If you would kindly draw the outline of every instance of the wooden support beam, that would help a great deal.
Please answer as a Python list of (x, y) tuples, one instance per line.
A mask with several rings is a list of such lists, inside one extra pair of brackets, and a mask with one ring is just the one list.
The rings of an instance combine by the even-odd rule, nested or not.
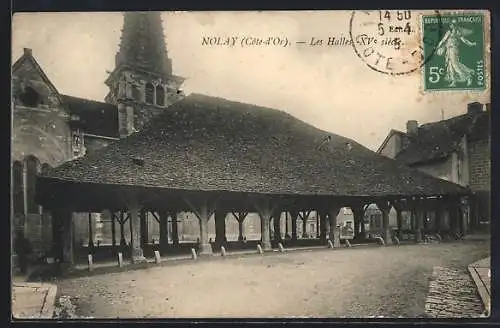
[(116, 218), (115, 213), (111, 213), (111, 220), (112, 240), (112, 244), (113, 248), (116, 247)]
[(307, 210), (302, 213), (302, 215), (299, 211), (299, 216), (301, 217), (302, 221), (302, 228), (303, 238), (307, 238), (308, 237), (307, 230), (307, 221), (309, 217), (312, 210)]
[(160, 229), (159, 228), (160, 236), (160, 241), (159, 239), (160, 247), (160, 251), (163, 252), (168, 248), (168, 216), (169, 218), (168, 212), (163, 211), (161, 212), (160, 212), (158, 217)]
[(124, 211), (122, 210), (118, 213), (120, 213), (120, 218), (119, 222), (120, 226), (120, 245), (122, 249), (122, 252), (125, 250), (123, 249), (126, 245), (126, 243), (124, 231), (124, 226), (125, 222), (124, 215)]
[(155, 220), (160, 224), (161, 219), (158, 213), (153, 211), (154, 212), (151, 212), (152, 215)]
[(169, 211), (169, 213), (171, 218), (172, 238), (172, 242), (174, 246), (178, 246), (179, 244), (178, 222), (177, 219), (177, 211), (175, 210)]
[(141, 230), (140, 232), (141, 224), (141, 220), (140, 213), (141, 209), (140, 205), (137, 200), (133, 199), (129, 200), (128, 208), (130, 215), (131, 239), (131, 259), (133, 263), (139, 263), (147, 261), (144, 256), (143, 249), (141, 243)]
[(332, 242), (333, 243), (333, 247), (336, 248), (340, 247), (340, 232), (338, 228), (337, 227), (337, 217), (341, 208), (340, 206), (331, 206), (328, 212), (329, 230), (329, 234), (330, 238), (329, 238)]
[(216, 210), (215, 213), (215, 228), (216, 232), (215, 241), (216, 248), (218, 249), (223, 245), (225, 245), (226, 239), (226, 220), (227, 212), (223, 211)]
[(379, 201), (378, 203), (377, 201), (377, 206), (382, 213), (382, 217), (384, 233), (384, 241), (385, 245), (389, 245), (392, 244), (392, 240), (391, 231), (389, 223), (389, 214), (391, 207), (391, 203), (388, 201)]
[(208, 240), (208, 221), (211, 216), (215, 211), (216, 202), (209, 202), (208, 198), (203, 199), (196, 204), (189, 198), (185, 197), (184, 200), (185, 202), (199, 219), (200, 233), (200, 254), (204, 254), (208, 255), (212, 254), (212, 247)]
[(274, 237), (275, 241), (280, 242), (281, 240), (281, 211), (278, 211), (277, 209), (273, 215), (274, 233)]
[(244, 227), (243, 222), (244, 224), (244, 220), (248, 214), (248, 212), (238, 212), (232, 211), (231, 213), (238, 223), (239, 232), (238, 239), (240, 242), (244, 240)]
[(364, 233), (364, 216), (365, 212), (368, 207), (369, 204), (359, 203), (355, 203), (350, 206), (350, 207), (353, 213), (354, 219), (354, 237), (355, 239), (359, 239), (361, 237), (365, 238), (363, 234), (362, 235), (361, 227), (363, 227), (363, 231)]
[(94, 242), (93, 237), (94, 239), (94, 234), (92, 224), (93, 226), (92, 213), (90, 212), (88, 212), (88, 251), (89, 253), (93, 253), (94, 249)]
[(299, 216), (299, 211), (294, 210), (290, 210), (291, 222), (292, 228), (292, 241), (296, 241), (297, 239), (297, 220)]
[(146, 210), (142, 208), (139, 212), (140, 220), (140, 227), (141, 243), (142, 247), (143, 247), (149, 243), (149, 236), (148, 217), (147, 212)]
[(74, 259), (73, 240), (74, 236), (73, 234), (74, 230), (73, 223), (73, 217), (72, 212), (68, 210), (61, 211), (62, 221), (62, 262), (71, 267), (74, 263)]
[(320, 231), (320, 235), (319, 237), (321, 242), (326, 244), (327, 240), (328, 226), (327, 219), (328, 215), (328, 211), (326, 209), (322, 209), (317, 211), (319, 218)]
[(274, 211), (278, 204), (273, 204), (267, 199), (255, 203), (255, 207), (261, 219), (261, 230), (262, 248), (265, 250), (271, 250), (271, 245), (269, 231), (269, 227), (270, 221)]

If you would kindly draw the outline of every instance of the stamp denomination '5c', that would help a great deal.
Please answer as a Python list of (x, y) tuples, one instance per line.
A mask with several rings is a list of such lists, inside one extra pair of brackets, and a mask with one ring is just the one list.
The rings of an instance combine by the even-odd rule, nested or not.
[[(423, 67), (424, 87), (425, 91), (440, 90), (484, 90), (486, 82), (485, 71), (484, 21), (484, 15), (477, 13), (456, 13), (437, 16), (427, 15), (422, 16), (422, 30), (424, 55), (429, 58)], [(442, 25), (443, 33), (436, 33), (438, 25)]]

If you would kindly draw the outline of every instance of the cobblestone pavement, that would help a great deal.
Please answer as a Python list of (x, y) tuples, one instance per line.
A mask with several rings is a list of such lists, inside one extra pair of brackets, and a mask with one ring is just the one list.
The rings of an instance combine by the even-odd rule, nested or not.
[(489, 255), (489, 243), (485, 241), (463, 241), (452, 243), (418, 245), (302, 251), (278, 254), (244, 256), (210, 261), (195, 261), (174, 265), (88, 277), (82, 277), (60, 281), (59, 286), (62, 296), (73, 301), (75, 315), (95, 318), (188, 317), (262, 317), (312, 317), (316, 318), (337, 317), (394, 317), (417, 318), (428, 317), (425, 304), (434, 267), (452, 267), (466, 270), (467, 265)]
[(429, 289), (429, 293), (426, 302), (426, 312), (430, 317), (439, 318), (464, 318), (479, 317), (483, 314), (484, 309), (478, 294), (477, 289), (471, 277), (466, 269), (456, 269), (437, 266), (433, 271), (432, 278)]

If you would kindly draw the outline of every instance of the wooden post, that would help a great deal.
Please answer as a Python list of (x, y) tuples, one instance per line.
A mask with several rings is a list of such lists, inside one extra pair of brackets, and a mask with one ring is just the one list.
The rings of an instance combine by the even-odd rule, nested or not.
[(171, 211), (170, 213), (172, 229), (172, 242), (174, 246), (178, 246), (179, 244), (178, 224), (177, 217), (177, 212), (175, 211)]
[(399, 207), (398, 207), (394, 209), (396, 209), (397, 219), (397, 226), (398, 232), (402, 230), (402, 209)]
[(338, 228), (337, 227), (337, 217), (340, 210), (340, 207), (338, 207), (332, 206), (329, 211), (328, 215), (329, 227), (329, 234), (330, 238), (329, 238), (333, 243), (333, 247), (336, 248), (340, 247), (340, 232)]
[(204, 254), (208, 255), (212, 254), (212, 247), (208, 240), (208, 221), (211, 215), (211, 213), (208, 207), (207, 201), (204, 201), (202, 205), (200, 206), (199, 211), (200, 233), (200, 254)]
[(159, 213), (159, 228), (160, 238), (159, 242), (160, 246), (160, 251), (163, 252), (168, 248), (168, 213), (163, 211)]
[(303, 234), (303, 238), (307, 238), (308, 237), (307, 228), (307, 221), (309, 216), (308, 215), (304, 215), (302, 219), (302, 226)]
[(382, 217), (384, 233), (384, 237), (383, 237), (385, 246), (386, 245), (388, 245), (392, 244), (391, 227), (390, 229), (389, 220), (389, 214), (391, 207), (390, 203), (387, 201), (381, 201), (377, 203), (377, 206), (382, 213)]
[(424, 217), (424, 210), (422, 207), (422, 203), (418, 201), (416, 209), (415, 210), (415, 228), (414, 232), (416, 236), (416, 242), (418, 243), (422, 241), (422, 233)]
[(364, 212), (365, 212), (364, 208), (364, 204), (355, 204), (351, 206), (351, 209), (353, 213), (354, 219), (354, 239), (360, 239), (361, 234), (360, 231), (360, 226), (363, 225), (364, 218)]
[(238, 237), (238, 241), (242, 242), (244, 239), (243, 232), (244, 228), (243, 223), (244, 223), (244, 219), (241, 219), (240, 221), (239, 217), (237, 220), (238, 224), (238, 232), (239, 230)]
[(280, 242), (281, 240), (281, 211), (276, 211), (273, 215), (274, 233), (274, 238), (276, 242)]
[(292, 241), (296, 241), (297, 239), (297, 227), (298, 211), (293, 210), (291, 211), (290, 211), (292, 230)]
[(111, 215), (112, 233), (112, 245), (114, 249), (116, 246), (116, 220), (115, 213), (111, 212), (110, 211)]
[(289, 218), (288, 211), (285, 211), (285, 239), (290, 238), (288, 237), (289, 235), (289, 222), (288, 224)]
[(318, 211), (317, 214), (319, 216), (320, 234), (320, 239), (321, 243), (325, 244), (327, 241), (327, 231), (328, 233), (327, 226), (327, 211), (323, 209)]
[(88, 212), (88, 235), (89, 233), (88, 240), (88, 252), (91, 253), (93, 252), (94, 244), (93, 237), (93, 231), (92, 222), (93, 224), (92, 217), (92, 213), (90, 212)]
[(143, 247), (148, 244), (149, 240), (148, 225), (148, 218), (147, 211), (143, 209), (141, 209), (139, 213), (140, 219), (140, 228), (141, 242), (141, 246)]
[(259, 215), (261, 219), (261, 232), (262, 246), (263, 250), (271, 250), (270, 234), (270, 230), (269, 228), (271, 216), (272, 218), (273, 209), (271, 205), (269, 200), (265, 200), (260, 203), (255, 205), (258, 211)]
[(331, 221), (329, 217), (329, 213), (327, 212), (326, 212), (323, 214), (324, 218), (324, 230), (325, 237), (324, 235), (325, 241), (330, 240), (331, 236), (330, 235), (331, 225)]
[(244, 224), (243, 224), (245, 219), (248, 214), (248, 212), (232, 212), (232, 214), (237, 221), (238, 223), (238, 230), (239, 232), (238, 237), (238, 241), (241, 242), (244, 240)]
[(122, 209), (120, 212), (120, 222), (119, 220), (120, 228), (120, 245), (123, 252), (123, 249), (126, 245), (125, 235), (124, 231), (125, 217), (124, 212)]
[(208, 221), (211, 215), (214, 213), (215, 209), (211, 203), (209, 206), (209, 199), (204, 198), (196, 205), (188, 198), (184, 198), (185, 203), (190, 207), (192, 211), (197, 217), (199, 221), (200, 234), (200, 238), (199, 253), (201, 254), (208, 255), (212, 254), (212, 247), (209, 242), (208, 237)]
[(146, 260), (143, 253), (143, 249), (141, 243), (141, 218), (139, 212), (141, 211), (139, 203), (135, 200), (131, 200), (128, 205), (130, 216), (129, 221), (130, 219), (131, 237), (131, 255), (132, 263), (138, 263), (145, 262)]
[(215, 227), (216, 231), (215, 242), (215, 246), (218, 248), (224, 244), (226, 237), (226, 230), (225, 221), (227, 213), (224, 211), (217, 210), (216, 212), (215, 210)]
[(319, 217), (319, 213), (320, 212), (316, 211), (316, 238), (320, 238), (320, 226)]

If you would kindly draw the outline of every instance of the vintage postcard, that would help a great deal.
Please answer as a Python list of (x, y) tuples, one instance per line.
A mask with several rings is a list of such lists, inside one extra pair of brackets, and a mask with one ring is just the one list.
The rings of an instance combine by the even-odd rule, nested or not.
[(490, 13), (486, 10), (400, 10), (359, 11), (155, 12), (16, 13), (12, 19), (12, 136), (11, 141), (12, 319), (141, 318), (478, 318), (490, 317), (490, 204), (491, 84)]

